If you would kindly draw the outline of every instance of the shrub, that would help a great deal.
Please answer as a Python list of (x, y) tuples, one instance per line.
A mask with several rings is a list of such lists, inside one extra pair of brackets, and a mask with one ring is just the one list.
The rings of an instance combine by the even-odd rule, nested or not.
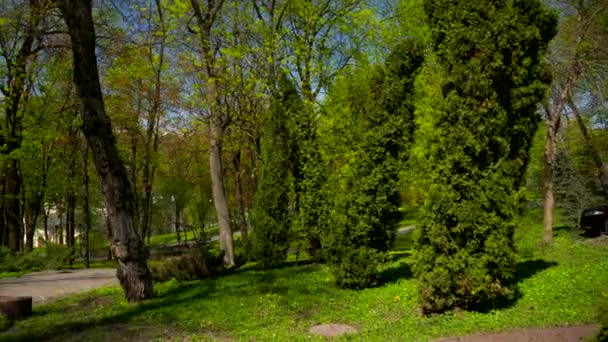
[(347, 251), (341, 256), (341, 260), (330, 265), (338, 286), (346, 288), (365, 288), (375, 286), (378, 284), (379, 277), (378, 272), (378, 265), (384, 261), (386, 255), (373, 248), (362, 247)]
[(13, 322), (4, 314), (0, 313), (0, 332), (2, 332), (8, 330), (13, 324)]
[(184, 281), (204, 278), (223, 271), (223, 253), (217, 256), (211, 255), (207, 252), (205, 248), (193, 248), (188, 252), (176, 258), (170, 259), (160, 263), (151, 263), (150, 268), (154, 281), (162, 282), (174, 279), (180, 281)]
[(72, 256), (71, 250), (66, 246), (51, 243), (47, 243), (46, 247), (35, 249), (34, 251), (21, 254), (14, 254), (5, 248), (0, 248), (0, 272), (30, 272), (48, 269), (57, 269), (67, 264)]

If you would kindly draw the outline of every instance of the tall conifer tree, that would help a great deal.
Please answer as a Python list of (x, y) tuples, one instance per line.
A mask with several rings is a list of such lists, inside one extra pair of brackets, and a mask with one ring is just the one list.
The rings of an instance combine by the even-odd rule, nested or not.
[(446, 76), (443, 86), (443, 99), (439, 113), (435, 120), (436, 141), (429, 158), (433, 166), (431, 194), (425, 205), (418, 245), (415, 271), (419, 279), (420, 302), (424, 311), (441, 311), (456, 307), (469, 308), (511, 297), (516, 292), (515, 257), (513, 238), (520, 186), (525, 172), (531, 141), (540, 119), (536, 108), (547, 92), (550, 76), (542, 60), (548, 43), (556, 32), (556, 17), (546, 9), (539, 0), (477, 0), (426, 0), (424, 5), (431, 24), (433, 45)]
[(353, 108), (354, 120), (359, 120), (364, 132), (361, 142), (355, 145), (359, 153), (346, 189), (337, 195), (335, 210), (331, 213), (329, 228), (325, 233), (325, 247), (329, 263), (338, 284), (343, 287), (360, 288), (374, 285), (377, 281), (378, 266), (385, 253), (391, 245), (400, 215), (398, 211), (399, 201), (397, 186), (399, 172), (407, 158), (413, 139), (415, 127), (414, 118), (414, 79), (423, 61), (422, 49), (415, 40), (406, 40), (395, 49), (388, 59), (384, 68), (377, 69), (370, 85), (370, 101), (361, 108)]
[(261, 144), (261, 157), (259, 169), (258, 188), (255, 197), (255, 205), (252, 219), (253, 219), (254, 230), (252, 238), (252, 256), (263, 267), (272, 267), (285, 260), (289, 245), (288, 236), (291, 224), (289, 212), (289, 199), (291, 172), (292, 166), (288, 125), (291, 116), (296, 116), (301, 107), (301, 100), (292, 82), (284, 73), (279, 80), (279, 92), (272, 105), (264, 126), (266, 127)]

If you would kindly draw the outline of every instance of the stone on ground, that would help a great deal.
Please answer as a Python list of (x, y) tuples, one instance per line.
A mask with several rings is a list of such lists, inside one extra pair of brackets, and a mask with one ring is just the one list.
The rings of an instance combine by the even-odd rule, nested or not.
[(309, 331), (313, 334), (325, 337), (335, 337), (344, 335), (349, 334), (353, 334), (357, 332), (356, 328), (349, 325), (341, 324), (322, 324), (311, 327)]

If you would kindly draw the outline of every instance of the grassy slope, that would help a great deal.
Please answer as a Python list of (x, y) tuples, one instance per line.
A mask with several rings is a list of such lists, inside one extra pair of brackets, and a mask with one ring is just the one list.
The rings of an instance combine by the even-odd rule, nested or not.
[(174, 336), (205, 340), (226, 338), (264, 340), (309, 339), (308, 328), (314, 324), (335, 322), (352, 324), (360, 330), (359, 338), (371, 340), (426, 340), (434, 337), (460, 335), (483, 331), (497, 331), (523, 327), (541, 327), (595, 322), (598, 312), (598, 299), (608, 295), (608, 239), (584, 243), (574, 232), (565, 229), (557, 230), (554, 247), (540, 247), (536, 243), (542, 229), (535, 218), (523, 221), (518, 242), (522, 257), (518, 266), (522, 297), (509, 307), (484, 313), (472, 312), (454, 313), (422, 318), (417, 314), (415, 281), (410, 272), (410, 235), (401, 237), (392, 256), (395, 260), (388, 264), (384, 272), (386, 283), (376, 288), (359, 291), (337, 289), (327, 268), (322, 265), (291, 266), (268, 271), (258, 271), (251, 268), (218, 278), (184, 283), (170, 282), (156, 285), (158, 297), (143, 304), (126, 304), (119, 289), (105, 289), (36, 308), (34, 317), (18, 322), (12, 330), (0, 336), (0, 340), (37, 340), (54, 338), (58, 340), (129, 340), (140, 335), (143, 339), (167, 338)]

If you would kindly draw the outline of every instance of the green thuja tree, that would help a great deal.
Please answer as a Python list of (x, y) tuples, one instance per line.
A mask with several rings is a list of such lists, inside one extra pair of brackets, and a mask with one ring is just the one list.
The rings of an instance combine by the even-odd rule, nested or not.
[(286, 76), (282, 75), (279, 81), (279, 91), (270, 108), (269, 115), (264, 124), (265, 130), (261, 142), (261, 154), (258, 179), (258, 188), (256, 194), (252, 222), (254, 228), (251, 240), (251, 255), (262, 267), (266, 268), (274, 266), (285, 260), (289, 245), (289, 234), (291, 223), (289, 211), (290, 203), (289, 199), (292, 168), (290, 137), (288, 125), (291, 116), (295, 116), (301, 107), (300, 98), (293, 84)]
[(556, 17), (546, 9), (539, 0), (480, 0), (476, 1), (454, 0), (426, 0), (424, 6), (430, 22), (434, 50), (445, 73), (440, 110), (434, 119), (435, 137), (430, 153), (432, 187), (425, 205), (419, 234), (415, 270), (419, 283), (419, 301), (424, 312), (442, 311), (454, 308), (474, 308), (512, 298), (516, 292), (515, 257), (513, 238), (521, 185), (528, 160), (530, 145), (540, 119), (536, 108), (547, 92), (550, 76), (542, 60), (548, 43), (556, 33)]
[(415, 77), (423, 61), (422, 49), (414, 40), (408, 40), (399, 45), (389, 57), (384, 68), (376, 68), (369, 89), (369, 101), (354, 99), (351, 105), (354, 119), (361, 125), (362, 136), (359, 143), (352, 142), (357, 151), (357, 156), (346, 174), (346, 180), (342, 182), (341, 189), (335, 193), (335, 207), (330, 216), (328, 228), (325, 232), (324, 246), (329, 264), (339, 286), (353, 288), (361, 288), (375, 285), (378, 279), (378, 268), (393, 240), (400, 216), (398, 211), (399, 199), (397, 188), (399, 172), (407, 158), (415, 131), (413, 98)]
[(308, 254), (315, 260), (320, 261), (324, 260), (321, 245), (321, 233), (326, 225), (323, 219), (327, 203), (323, 189), (326, 179), (319, 149), (316, 121), (312, 110), (301, 109), (298, 116), (292, 117), (291, 125), (292, 139), (292, 169), (294, 177), (295, 199), (295, 206), (297, 210), (294, 223), (298, 235), (297, 239), (302, 242)]

